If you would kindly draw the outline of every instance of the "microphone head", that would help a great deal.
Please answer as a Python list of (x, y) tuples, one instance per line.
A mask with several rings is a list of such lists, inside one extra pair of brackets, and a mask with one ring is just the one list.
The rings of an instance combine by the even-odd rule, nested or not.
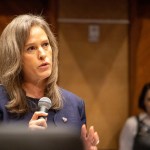
[(38, 105), (38, 107), (43, 107), (43, 106), (47, 108), (49, 110), (50, 109), (52, 105), (51, 100), (47, 97), (43, 97), (39, 100)]

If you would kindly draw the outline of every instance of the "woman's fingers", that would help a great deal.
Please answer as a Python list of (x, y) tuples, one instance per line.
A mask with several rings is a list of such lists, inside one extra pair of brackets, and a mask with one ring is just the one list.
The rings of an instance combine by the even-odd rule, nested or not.
[(41, 126), (45, 126), (46, 127), (47, 126), (46, 121), (45, 119), (41, 118), (42, 119), (35, 120), (31, 120), (29, 123), (29, 125), (34, 125)]
[(42, 117), (46, 117), (48, 114), (44, 112), (38, 111), (36, 111), (33, 115), (31, 119), (32, 120), (37, 120), (38, 118), (39, 117), (44, 116)]
[(92, 142), (93, 142), (94, 138), (94, 127), (92, 125), (89, 129), (89, 133), (87, 138)]
[(84, 140), (87, 136), (87, 131), (86, 126), (87, 125), (83, 124), (81, 130), (81, 135), (83, 139), (84, 137)]
[(97, 150), (97, 147), (95, 146), (91, 146), (90, 150)]
[(94, 133), (94, 139), (93, 137), (94, 141), (93, 139), (93, 145), (98, 145), (99, 143), (99, 137), (97, 132)]
[(32, 117), (30, 121), (29, 122), (29, 128), (32, 129), (43, 129), (47, 128), (47, 123), (45, 122), (48, 120), (43, 118), (37, 119), (42, 116), (43, 117), (45, 117), (49, 114), (42, 112), (35, 112)]
[(31, 130), (42, 129), (44, 130), (46, 128), (42, 126), (32, 125), (33, 126), (29, 127)]
[(85, 149), (88, 150), (97, 150), (97, 145), (99, 142), (99, 137), (97, 132), (95, 132), (94, 128), (92, 125), (89, 129), (89, 131), (87, 131), (87, 129), (85, 125), (83, 125), (81, 129), (81, 136), (83, 140), (85, 145)]

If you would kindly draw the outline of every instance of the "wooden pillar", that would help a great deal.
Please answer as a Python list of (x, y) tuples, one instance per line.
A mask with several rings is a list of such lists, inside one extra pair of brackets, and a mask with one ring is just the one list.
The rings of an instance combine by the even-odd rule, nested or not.
[(51, 25), (51, 28), (55, 35), (58, 36), (56, 35), (58, 30), (58, 25), (57, 21), (58, 17), (58, 5), (59, 1), (57, 0), (49, 0), (47, 15), (48, 21)]

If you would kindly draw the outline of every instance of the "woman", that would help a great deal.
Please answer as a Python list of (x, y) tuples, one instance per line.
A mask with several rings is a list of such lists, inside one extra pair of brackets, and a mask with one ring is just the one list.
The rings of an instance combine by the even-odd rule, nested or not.
[[(22, 15), (18, 16), (11, 21), (6, 27), (2, 33), (0, 40), (0, 80), (1, 84), (0, 89), (0, 118), (1, 122), (6, 123), (22, 123), (22, 122), (27, 124), (29, 128), (34, 129), (45, 129), (48, 125), (51, 126), (76, 127), (79, 131), (81, 128), (81, 135), (86, 146), (87, 150), (97, 149), (97, 145), (99, 141), (98, 133), (94, 129), (92, 125), (88, 132), (85, 125), (86, 121), (84, 106), (84, 102), (77, 96), (70, 92), (58, 87), (57, 83), (58, 71), (58, 64), (57, 60), (58, 54), (58, 50), (56, 40), (49, 27), (46, 21), (40, 16), (29, 14), (31, 15)], [(48, 113), (41, 112), (37, 110), (38, 100), (45, 96), (50, 98), (52, 102), (52, 106)], [(47, 119), (42, 118), (38, 119), (41, 116), (45, 117), (46, 115)]]
[(150, 148), (150, 83), (146, 83), (143, 88), (139, 97), (139, 108), (141, 108), (144, 112), (141, 113), (137, 116), (133, 116), (127, 119), (127, 120), (123, 128), (120, 136), (120, 140), (119, 142), (120, 146), (119, 150), (149, 150)]

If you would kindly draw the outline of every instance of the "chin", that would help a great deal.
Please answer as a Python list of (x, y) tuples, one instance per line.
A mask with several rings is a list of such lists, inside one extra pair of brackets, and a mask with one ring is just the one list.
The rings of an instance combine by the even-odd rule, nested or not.
[(52, 72), (49, 72), (47, 73), (43, 76), (44, 78), (45, 79), (50, 77), (51, 73)]

